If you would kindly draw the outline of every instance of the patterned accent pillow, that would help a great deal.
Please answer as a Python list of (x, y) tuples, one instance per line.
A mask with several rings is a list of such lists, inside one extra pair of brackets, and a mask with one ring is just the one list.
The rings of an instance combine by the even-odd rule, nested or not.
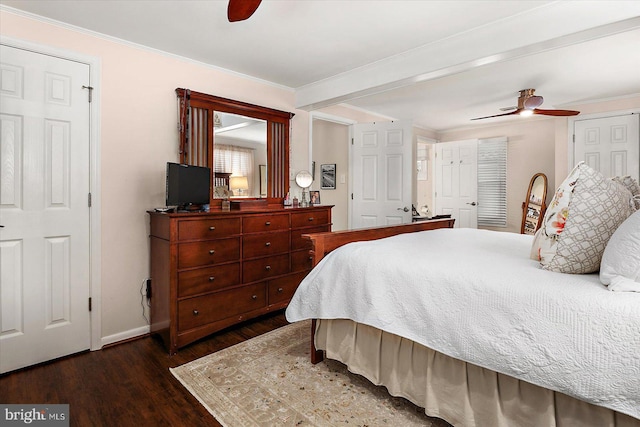
[(635, 207), (636, 210), (640, 209), (640, 186), (638, 182), (630, 176), (626, 176), (622, 177), (616, 177), (612, 178), (612, 180), (621, 184), (625, 186), (631, 193), (634, 197)]
[(575, 167), (556, 192), (545, 214), (540, 234), (534, 241), (543, 269), (557, 272), (578, 274), (591, 273), (599, 270), (602, 255), (611, 236), (622, 222), (635, 211), (632, 194), (622, 185), (605, 177), (582, 162)]

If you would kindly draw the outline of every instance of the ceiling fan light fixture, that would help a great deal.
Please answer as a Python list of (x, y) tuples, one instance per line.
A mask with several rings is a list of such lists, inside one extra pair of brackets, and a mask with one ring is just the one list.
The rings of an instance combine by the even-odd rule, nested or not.
[[(570, 110), (544, 109), (537, 108), (543, 103), (543, 96), (534, 95), (536, 89), (525, 89), (520, 91), (520, 94), (518, 98), (518, 107), (513, 111), (501, 114), (475, 118), (470, 119), (473, 120), (478, 120), (504, 116), (517, 115), (527, 117), (535, 114), (539, 115), (554, 116), (558, 117), (579, 115), (580, 111)], [(511, 108), (500, 109), (504, 111), (512, 109)]]

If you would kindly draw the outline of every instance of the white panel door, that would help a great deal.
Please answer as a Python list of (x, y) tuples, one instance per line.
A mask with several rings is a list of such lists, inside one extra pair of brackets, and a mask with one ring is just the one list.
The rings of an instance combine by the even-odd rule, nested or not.
[(359, 228), (407, 223), (411, 221), (412, 167), (412, 125), (410, 121), (391, 122), (353, 125), (354, 138), (351, 155), (352, 187), (351, 214), (351, 228)]
[(631, 175), (636, 180), (640, 179), (640, 114), (628, 114), (619, 116), (582, 120), (575, 120), (574, 125), (574, 165), (583, 160), (587, 164), (607, 177)]
[(435, 179), (436, 188), (435, 201), (435, 214), (451, 214), (455, 221), (455, 227), (466, 228), (477, 228), (477, 152), (478, 140), (470, 140), (440, 143), (436, 144)]
[(0, 76), (0, 220), (0, 308), (0, 372), (6, 372), (90, 348), (90, 322), (88, 302), (90, 287), (89, 256), (89, 109), (88, 94), (81, 86), (89, 84), (89, 65), (6, 46), (0, 46), (1, 69)]

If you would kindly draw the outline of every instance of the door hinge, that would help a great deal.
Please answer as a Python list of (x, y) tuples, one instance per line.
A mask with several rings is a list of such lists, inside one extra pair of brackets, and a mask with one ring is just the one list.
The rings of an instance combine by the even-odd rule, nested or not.
[(354, 138), (351, 138), (351, 145), (354, 145)]
[(91, 103), (92, 101), (92, 92), (94, 88), (90, 86), (84, 86), (83, 84), (82, 88), (84, 89), (88, 89), (88, 102)]
[(92, 207), (92, 193), (88, 193), (88, 207)]
[(91, 313), (92, 310), (92, 299), (93, 298), (89, 297), (88, 302), (88, 308)]

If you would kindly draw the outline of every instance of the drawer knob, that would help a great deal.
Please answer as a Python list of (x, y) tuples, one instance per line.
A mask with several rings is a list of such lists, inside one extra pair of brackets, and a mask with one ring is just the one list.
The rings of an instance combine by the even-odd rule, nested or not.
[(257, 295), (252, 295), (252, 299), (255, 300), (257, 299)]
[(308, 261), (313, 261), (313, 257), (311, 256), (310, 255), (308, 259), (310, 260)]
[(195, 316), (199, 315), (199, 311), (197, 310), (193, 310), (193, 315)]
[(215, 253), (215, 250), (211, 249), (210, 251), (209, 249), (209, 254), (212, 255)]
[(266, 242), (265, 245), (266, 246), (268, 247), (272, 245), (271, 244), (270, 242)]
[(215, 277), (213, 276), (211, 276), (208, 278), (209, 282), (213, 282), (215, 279)]
[(279, 287), (277, 291), (280, 293), (284, 292), (283, 291), (283, 288), (280, 287), (280, 289)]
[(310, 217), (309, 216), (308, 221), (314, 221), (314, 217)]
[(271, 222), (270, 221), (266, 221), (265, 224), (265, 226), (270, 226), (271, 224)]
[(265, 270), (270, 271), (271, 270), (271, 266), (269, 265), (268, 264), (265, 268)]
[(215, 226), (210, 226), (209, 229), (210, 231), (214, 231), (215, 230)]

